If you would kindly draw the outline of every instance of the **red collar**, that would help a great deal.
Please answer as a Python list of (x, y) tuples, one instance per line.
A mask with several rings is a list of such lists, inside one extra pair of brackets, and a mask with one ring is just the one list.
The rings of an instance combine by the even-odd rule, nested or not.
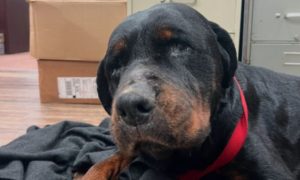
[(198, 180), (202, 177), (210, 173), (215, 171), (220, 168), (224, 166), (234, 159), (235, 155), (236, 156), (243, 146), (245, 142), (247, 136), (248, 128), (248, 110), (244, 94), (242, 89), (239, 83), (236, 78), (237, 77), (233, 77), (234, 80), (238, 88), (243, 109), (243, 113), (234, 130), (227, 144), (217, 159), (205, 169), (201, 171), (195, 170), (191, 170), (187, 172), (179, 177), (179, 180)]

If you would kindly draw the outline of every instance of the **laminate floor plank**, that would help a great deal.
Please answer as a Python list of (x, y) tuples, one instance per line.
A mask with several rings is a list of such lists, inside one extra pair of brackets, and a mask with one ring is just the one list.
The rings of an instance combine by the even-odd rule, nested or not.
[(51, 104), (41, 104), (39, 100), (38, 74), (36, 70), (25, 71), (19, 70), (14, 71), (10, 70), (4, 70), (0, 68), (0, 146), (4, 145), (26, 133), (26, 129), (32, 125), (36, 125), (43, 128), (45, 125), (54, 124), (66, 120), (70, 120), (89, 123), (97, 126), (103, 118), (108, 116), (101, 105), (64, 104), (55, 103)]

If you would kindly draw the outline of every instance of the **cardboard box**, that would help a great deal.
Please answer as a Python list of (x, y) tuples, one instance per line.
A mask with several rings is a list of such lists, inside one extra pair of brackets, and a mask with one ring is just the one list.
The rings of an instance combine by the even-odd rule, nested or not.
[(30, 52), (32, 56), (38, 59), (66, 60), (93, 61), (99, 61), (104, 55), (106, 51), (109, 37), (113, 30), (127, 15), (127, 11), (126, 0), (29, 0), (30, 6)]
[(64, 103), (72, 103), (95, 104), (99, 104), (96, 87), (96, 81), (95, 83), (97, 69), (98, 67), (98, 62), (81, 61), (45, 60), (38, 60), (39, 77), (40, 97), (40, 101), (43, 103), (59, 102)]

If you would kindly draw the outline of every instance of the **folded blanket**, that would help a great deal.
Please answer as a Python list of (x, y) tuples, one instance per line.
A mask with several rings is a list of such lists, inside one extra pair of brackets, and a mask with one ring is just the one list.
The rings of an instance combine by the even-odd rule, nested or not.
[[(0, 148), (0, 179), (19, 180), (68, 180), (73, 178), (74, 172), (84, 172), (90, 167), (97, 162), (102, 161), (111, 156), (117, 149), (110, 134), (110, 119), (106, 118), (99, 126), (95, 126), (83, 123), (68, 121), (64, 121), (54, 125), (50, 125), (43, 128), (39, 128), (35, 126), (30, 127), (25, 135)], [(171, 179), (160, 173), (142, 158), (138, 156), (121, 174), (120, 179), (125, 180), (132, 180), (139, 179), (143, 180), (164, 179)]]

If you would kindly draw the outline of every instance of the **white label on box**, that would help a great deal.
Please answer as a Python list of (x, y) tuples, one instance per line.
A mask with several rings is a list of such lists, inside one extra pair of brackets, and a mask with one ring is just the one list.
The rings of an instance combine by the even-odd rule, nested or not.
[(58, 90), (59, 98), (66, 99), (97, 99), (98, 97), (97, 92), (96, 77), (58, 77)]

